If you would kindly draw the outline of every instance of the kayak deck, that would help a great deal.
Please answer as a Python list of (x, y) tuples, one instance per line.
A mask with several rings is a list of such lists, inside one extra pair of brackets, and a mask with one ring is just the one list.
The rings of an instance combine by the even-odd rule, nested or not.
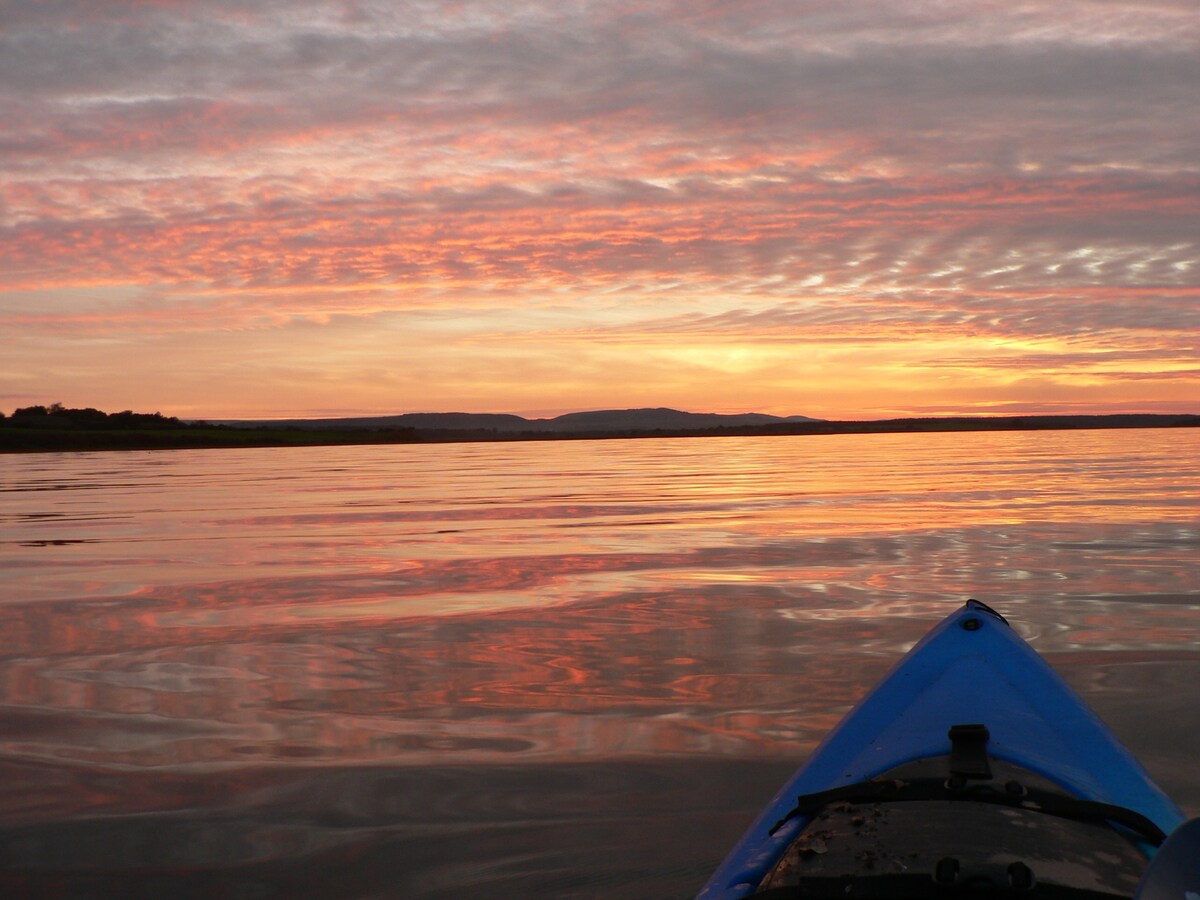
[(983, 893), (1030, 892), (1038, 883), (1100, 896), (1132, 897), (1148, 860), (1137, 846), (1105, 822), (1054, 815), (1019, 804), (972, 799), (973, 792), (993, 792), (1030, 797), (1059, 796), (1067, 810), (1072, 798), (1050, 782), (1018, 767), (997, 762), (991, 780), (968, 783), (958, 793), (929, 799), (888, 801), (905, 790), (890, 785), (919, 785), (946, 781), (947, 757), (907, 764), (884, 774), (877, 783), (889, 785), (878, 800), (863, 802), (835, 801), (823, 807), (798, 834), (756, 890), (755, 897), (824, 897), (885, 896), (889, 898), (923, 897), (940, 888)]
[[(1040, 790), (1047, 804), (1077, 803), (1124, 809), (1159, 833), (1172, 831), (1184, 816), (1096, 716), (994, 610), (970, 600), (922, 639), (825, 739), (808, 762), (782, 787), (701, 891), (700, 899), (749, 897), (759, 891), (795, 890), (771, 879), (784, 879), (789, 850), (795, 843), (793, 870), (813, 873), (805, 895), (821, 896), (815, 886), (840, 855), (828, 856), (835, 842), (862, 856), (857, 869), (842, 864), (837, 876), (866, 869), (870, 851), (864, 830), (868, 821), (920, 818), (945, 822), (942, 834), (900, 840), (899, 836), (913, 831), (914, 821), (892, 830), (891, 844), (879, 844), (873, 865), (896, 868), (895, 860), (905, 855), (936, 881), (940, 861), (968, 855), (967, 834), (985, 819), (1008, 824), (1007, 837), (988, 839), (988, 851), (998, 859), (1009, 853), (1012, 863), (1030, 864), (1013, 851), (1034, 813), (1016, 804), (957, 803), (945, 809), (926, 806), (939, 800), (935, 792), (921, 803), (887, 802), (886, 814), (856, 807), (855, 786), (891, 777), (905, 765), (941, 766), (941, 781), (947, 781), (945, 764), (971, 756), (979, 765), (979, 742), (968, 731), (983, 728), (984, 765), (1019, 772), (1020, 777), (1005, 779)], [(849, 819), (834, 817), (826, 830), (848, 840), (814, 842), (813, 817), (831, 813), (830, 809), (797, 809), (797, 798), (850, 789), (849, 806)], [(1122, 858), (1131, 847), (1134, 885), (1154, 842), (1095, 822), (1069, 821), (1071, 831), (1094, 837), (1089, 828), (1116, 837)], [(1115, 875), (1090, 890), (1129, 895), (1129, 875)], [(1002, 795), (1004, 786), (980, 772), (966, 779)], [(1039, 825), (1061, 831), (1067, 816), (1041, 816)], [(837, 896), (854, 895), (844, 882), (831, 886)], [(1010, 888), (1025, 877), (1005, 871)], [(887, 888), (906, 896), (897, 879)], [(957, 740), (951, 741), (951, 728), (963, 728)], [(947, 877), (951, 863), (943, 863), (942, 877)], [(888, 851), (890, 862), (882, 859), (879, 848)]]

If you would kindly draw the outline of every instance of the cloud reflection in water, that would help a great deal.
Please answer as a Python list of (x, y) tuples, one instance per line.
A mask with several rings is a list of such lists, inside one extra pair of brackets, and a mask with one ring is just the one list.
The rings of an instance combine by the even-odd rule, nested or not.
[[(1200, 733), (1196, 499), (1196, 438), (1188, 433), (889, 436), (821, 439), (589, 442), (574, 444), (86, 455), (5, 460), (4, 596), (0, 611), (0, 813), (15, 833), (7, 856), (50, 873), (64, 844), (105, 872), (148, 878), (145, 866), (239, 866), (285, 897), (297, 871), (316, 892), (323, 866), (345, 866), (397, 885), (399, 860), (440, 858), (456, 828), (493, 850), (492, 865), (555, 866), (523, 858), (530, 841), (564, 842), (563, 817), (602, 813), (649, 849), (656, 814), (637, 805), (629, 790), (656, 791), (658, 807), (719, 844), (743, 783), (776, 784), (753, 759), (789, 768), (930, 624), (969, 595), (997, 604), (1117, 729), (1185, 805), (1200, 806), (1200, 789), (1178, 735)], [(445, 885), (501, 884), (493, 874), (446, 875)], [(589, 840), (618, 840), (589, 819)]]

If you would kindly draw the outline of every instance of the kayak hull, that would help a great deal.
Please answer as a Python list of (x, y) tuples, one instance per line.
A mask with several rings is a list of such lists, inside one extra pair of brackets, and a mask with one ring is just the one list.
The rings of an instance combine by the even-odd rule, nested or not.
[(950, 728), (968, 723), (981, 723), (987, 728), (987, 756), (1036, 774), (1074, 798), (1122, 807), (1137, 812), (1168, 833), (1184, 821), (1183, 814), (1089, 708), (1001, 616), (983, 604), (971, 600), (929, 632), (841, 722), (765, 808), (700, 892), (697, 900), (728, 900), (752, 895), (812, 817), (792, 814), (798, 797), (866, 781), (911, 762), (951, 755)]

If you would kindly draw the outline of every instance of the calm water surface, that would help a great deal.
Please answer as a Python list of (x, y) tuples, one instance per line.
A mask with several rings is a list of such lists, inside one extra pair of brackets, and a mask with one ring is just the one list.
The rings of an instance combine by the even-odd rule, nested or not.
[(998, 607), (1090, 702), (1188, 812), (1200, 814), (1200, 583), (1200, 431), (1178, 430), (694, 439), (25, 455), (1, 457), (0, 636), (0, 892), (39, 896), (405, 897), (689, 897), (760, 806), (845, 711), (932, 624), (971, 595)]

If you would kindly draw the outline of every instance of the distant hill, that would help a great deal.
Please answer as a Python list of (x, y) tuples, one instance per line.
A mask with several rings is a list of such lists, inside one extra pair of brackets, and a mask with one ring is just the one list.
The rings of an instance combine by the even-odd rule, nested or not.
[(1169, 414), (1045, 415), (1002, 417), (948, 417), (853, 421), (822, 420), (804, 416), (779, 417), (761, 414), (720, 415), (664, 409), (606, 410), (533, 420), (511, 415), (452, 413), (425, 413), (390, 416), (274, 421), (199, 422), (128, 411), (110, 414), (91, 408), (73, 409), (57, 404), (16, 409), (9, 417), (0, 412), (0, 453), (206, 448), (287, 447), (341, 445), (659, 437), (806, 435), (1135, 428), (1200, 427), (1200, 414)]
[(413, 413), (389, 416), (337, 418), (333, 419), (237, 420), (214, 423), (242, 427), (294, 428), (308, 430), (361, 430), (416, 429), (426, 431), (492, 431), (506, 433), (554, 433), (687, 431), (727, 427), (739, 427), (823, 421), (805, 416), (782, 417), (758, 413), (730, 414), (693, 413), (667, 408), (646, 408), (571, 413), (549, 419), (527, 419), (516, 415), (461, 413)]
[(752, 426), (802, 422), (815, 422), (820, 420), (804, 416), (782, 417), (758, 413), (728, 414), (691, 413), (668, 408), (645, 408), (641, 409), (593, 411), (567, 414), (548, 420), (537, 420), (546, 430), (557, 431), (681, 430)]

